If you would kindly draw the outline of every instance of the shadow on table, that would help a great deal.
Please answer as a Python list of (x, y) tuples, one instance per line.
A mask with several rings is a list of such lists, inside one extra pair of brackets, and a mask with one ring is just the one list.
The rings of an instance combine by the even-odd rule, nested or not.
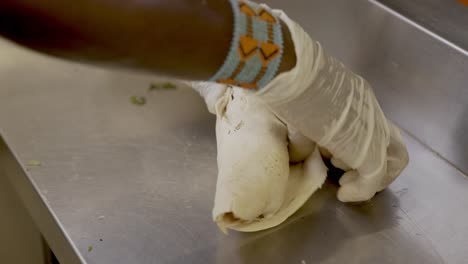
[(413, 227), (411, 219), (403, 219), (397, 195), (390, 190), (386, 190), (378, 194), (369, 202), (358, 205), (343, 204), (336, 199), (336, 193), (338, 189), (337, 181), (343, 172), (332, 168), (329, 172), (329, 179), (323, 188), (314, 194), (304, 207), (283, 224), (276, 228), (259, 233), (249, 234), (236, 234), (229, 239), (237, 239), (237, 248), (227, 248), (218, 245), (217, 263), (241, 263), (246, 264), (257, 263), (399, 263), (403, 261), (423, 261), (419, 263), (441, 263), (440, 256), (434, 255), (424, 238), (418, 238), (411, 232)]
[(313, 198), (297, 213), (284, 224), (276, 228), (257, 234), (238, 235), (238, 239), (251, 241), (240, 247), (236, 253), (241, 259), (238, 263), (300, 263), (304, 260), (308, 263), (320, 263), (330, 258), (333, 259), (335, 254), (344, 243), (351, 240), (388, 229), (397, 224), (397, 220), (394, 215), (394, 210), (399, 206), (393, 203), (397, 201), (391, 192), (387, 191), (380, 194), (371, 202), (365, 204), (352, 206), (340, 203), (336, 198), (337, 185), (329, 181), (324, 188), (314, 194)]

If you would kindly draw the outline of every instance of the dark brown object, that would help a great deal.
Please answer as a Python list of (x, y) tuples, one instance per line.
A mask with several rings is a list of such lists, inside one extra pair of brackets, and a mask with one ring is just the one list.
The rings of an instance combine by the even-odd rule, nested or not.
[[(233, 17), (230, 3), (226, 0), (78, 0), (74, 1), (52, 0), (0, 0), (0, 34), (13, 41), (38, 51), (61, 58), (103, 66), (117, 67), (149, 72), (192, 80), (207, 80), (217, 71), (224, 61), (231, 43), (233, 26)], [(281, 67), (282, 71), (292, 68), (295, 63), (294, 55), (289, 53), (293, 49), (286, 47), (285, 59)], [(291, 41), (285, 38), (286, 45), (292, 45)]]

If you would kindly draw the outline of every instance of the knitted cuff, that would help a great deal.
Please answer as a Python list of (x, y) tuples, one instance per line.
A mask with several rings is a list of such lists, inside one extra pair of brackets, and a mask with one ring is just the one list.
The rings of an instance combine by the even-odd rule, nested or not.
[(234, 14), (234, 30), (232, 43), (227, 57), (224, 63), (220, 69), (210, 80), (210, 81), (252, 89), (260, 88), (266, 86), (275, 76), (279, 68), (282, 59), (283, 51), (283, 37), (280, 19), (265, 5), (261, 5), (245, 0), (230, 0)]

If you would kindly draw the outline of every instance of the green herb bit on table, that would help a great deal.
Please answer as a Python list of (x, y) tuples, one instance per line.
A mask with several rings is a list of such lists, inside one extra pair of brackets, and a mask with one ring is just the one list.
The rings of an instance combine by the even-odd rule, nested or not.
[(40, 161), (36, 160), (29, 160), (27, 164), (29, 166), (41, 166), (42, 164)]
[(166, 82), (166, 83), (159, 84), (155, 84), (155, 83), (150, 84), (149, 91), (160, 90), (173, 90), (177, 88), (178, 87), (174, 84), (170, 82)]
[(91, 252), (93, 250), (93, 246), (88, 246), (88, 252)]
[(131, 98), (130, 99), (132, 104), (141, 106), (146, 104), (146, 98), (142, 96), (131, 96)]

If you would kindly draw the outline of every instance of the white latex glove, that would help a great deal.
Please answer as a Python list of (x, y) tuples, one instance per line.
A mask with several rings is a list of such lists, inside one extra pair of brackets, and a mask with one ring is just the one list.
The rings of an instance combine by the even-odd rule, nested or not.
[(295, 47), (297, 58), (297, 65), (292, 71), (278, 75), (267, 87), (260, 90), (256, 95), (269, 106), (276, 115), (285, 123), (330, 152), (333, 164), (347, 171), (340, 180), (341, 187), (338, 192), (338, 199), (344, 202), (356, 202), (368, 200), (386, 187), (398, 176), (408, 163), (408, 153), (398, 130), (384, 115), (377, 101), (369, 84), (361, 77), (348, 70), (342, 63), (326, 54), (318, 42), (313, 41), (309, 36), (299, 25), (292, 21), (281, 11), (274, 11), (286, 23), (290, 30)]
[[(286, 125), (279, 120), (252, 92), (239, 88), (230, 88), (220, 84), (200, 83), (191, 83), (192, 87), (204, 97), (209, 110), (217, 116), (216, 130), (218, 150), (218, 176), (213, 218), (224, 232), (228, 228), (245, 232), (258, 231), (279, 225), (300, 208), (308, 199), (323, 183), (326, 177), (326, 168), (322, 160), (318, 149), (312, 141), (295, 132), (288, 132)], [(297, 165), (290, 166), (290, 161), (305, 161)]]

